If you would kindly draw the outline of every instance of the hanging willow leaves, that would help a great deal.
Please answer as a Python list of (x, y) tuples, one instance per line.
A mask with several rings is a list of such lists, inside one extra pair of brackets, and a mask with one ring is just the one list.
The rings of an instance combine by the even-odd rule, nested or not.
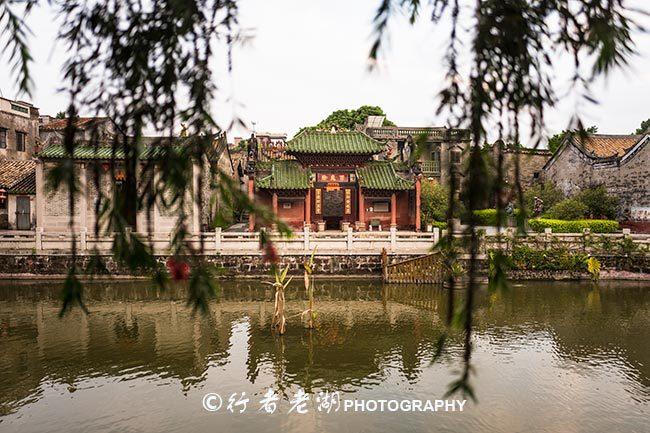
[[(544, 113), (557, 102), (553, 78), (553, 55), (560, 56), (567, 54), (573, 59), (573, 85), (589, 102), (594, 100), (589, 91), (589, 85), (595, 78), (627, 63), (634, 50), (632, 32), (642, 30), (633, 17), (643, 12), (627, 8), (622, 0), (430, 0), (432, 25), (448, 20), (452, 25), (445, 59), (447, 84), (440, 93), (440, 102), (437, 112), (448, 116), (450, 128), (469, 128), (472, 138), (461, 196), (466, 212), (468, 247), (470, 256), (468, 268), (469, 285), (463, 308), (465, 340), (464, 369), (459, 380), (451, 385), (450, 390), (474, 397), (469, 381), (471, 370), (471, 344), (473, 299), (477, 284), (478, 237), (474, 212), (483, 200), (485, 172), (480, 145), (489, 138), (486, 130), (493, 124), (499, 132), (499, 138), (520, 147), (520, 123), (525, 116), (530, 126), (530, 142), (537, 148), (544, 134)], [(380, 0), (375, 19), (376, 39), (372, 44), (369, 55), (374, 64), (378, 57), (388, 32), (390, 17), (404, 10), (412, 23), (420, 14), (423, 3), (419, 0)], [(498, 222), (503, 222), (504, 203), (501, 198), (505, 191), (503, 167), (503, 145), (497, 149), (498, 179), (492, 189), (497, 198)], [(519, 154), (515, 152), (514, 170), (515, 174), (514, 196), (520, 210), (516, 216), (519, 230), (523, 230), (525, 219), (520, 173)], [(501, 254), (492, 257), (492, 288), (505, 288), (505, 264)], [(448, 213), (448, 238), (441, 245), (451, 249), (454, 235), (453, 210)], [(453, 282), (450, 277), (449, 312), (454, 311)], [(458, 199), (451, 188), (449, 209), (455, 209)], [(459, 66), (461, 57), (471, 59), (468, 65)], [(581, 130), (581, 123), (574, 119), (573, 123)]]

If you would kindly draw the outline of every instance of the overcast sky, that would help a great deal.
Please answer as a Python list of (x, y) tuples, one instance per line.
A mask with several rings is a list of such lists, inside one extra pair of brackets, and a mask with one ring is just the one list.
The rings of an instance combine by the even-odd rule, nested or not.
[[(435, 116), (436, 96), (443, 83), (444, 65), (442, 61), (448, 30), (446, 26), (436, 28), (424, 17), (413, 27), (402, 17), (396, 17), (390, 28), (390, 41), (376, 72), (368, 72), (367, 54), (372, 40), (372, 18), (379, 0), (339, 0), (317, 1), (282, 0), (241, 0), (240, 23), (256, 35), (251, 43), (235, 50), (233, 75), (229, 78), (223, 66), (226, 57), (218, 56), (214, 65), (217, 82), (221, 89), (215, 109), (223, 126), (227, 125), (234, 110), (258, 131), (287, 132), (290, 136), (303, 126), (314, 124), (334, 110), (367, 104), (381, 106), (392, 120), (402, 126), (444, 126), (446, 119)], [(592, 88), (600, 105), (575, 104), (576, 98), (565, 97), (557, 108), (547, 113), (547, 130), (552, 133), (564, 129), (577, 109), (586, 125), (597, 124), (601, 133), (630, 133), (638, 127), (641, 121), (650, 117), (650, 35), (635, 34), (638, 53), (628, 70), (615, 73)], [(58, 28), (52, 12), (45, 8), (33, 13), (29, 21), (32, 32), (31, 44), (35, 60), (32, 71), (36, 88), (33, 102), (44, 114), (53, 114), (66, 108), (66, 97), (56, 91), (61, 85), (61, 48), (52, 46)], [(569, 58), (556, 58), (555, 73), (560, 90), (565, 90), (571, 62)], [(8, 67), (0, 69), (0, 89), (4, 97), (13, 98), (15, 93)], [(229, 135), (244, 135), (246, 131), (236, 130)], [(650, 17), (643, 23), (650, 27)]]

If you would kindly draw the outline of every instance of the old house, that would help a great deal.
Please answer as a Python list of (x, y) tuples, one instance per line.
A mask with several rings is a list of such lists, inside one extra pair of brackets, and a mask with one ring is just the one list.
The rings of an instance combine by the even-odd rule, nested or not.
[(9, 229), (30, 230), (35, 224), (35, 190), (34, 185), (35, 163), (32, 159), (35, 150), (39, 144), (39, 110), (31, 104), (25, 102), (6, 99), (0, 97), (0, 229)]
[[(122, 148), (113, 149), (110, 124), (100, 118), (93, 124), (99, 127), (99, 134), (91, 125), (93, 121), (82, 121), (74, 153), (75, 168), (78, 172), (79, 183), (81, 191), (75, 203), (75, 214), (74, 221), (76, 229), (92, 233), (95, 226), (97, 201), (102, 194), (106, 197), (112, 197), (116, 188), (124, 188), (125, 177), (124, 156)], [(49, 171), (68, 156), (61, 142), (60, 122), (45, 127), (47, 144), (37, 155), (35, 182), (37, 199), (37, 221), (44, 232), (66, 232), (69, 226), (68, 196), (66, 190), (51, 191), (47, 190), (45, 180)], [(143, 192), (149, 182), (159, 182), (159, 174), (157, 161), (161, 159), (163, 145), (172, 152), (180, 151), (185, 145), (185, 137), (175, 137), (170, 144), (168, 137), (142, 137), (141, 142), (142, 150), (140, 163), (137, 168), (138, 190)], [(192, 163), (192, 186), (187, 192), (186, 213), (189, 217), (189, 229), (192, 234), (210, 229), (214, 213), (211, 186), (212, 175), (211, 170), (204, 171), (202, 197), (203, 208), (199, 208), (199, 204), (192, 192), (198, 187), (199, 163)], [(150, 220), (148, 220), (146, 209), (138, 209), (136, 203), (126, 207), (123, 218), (136, 232), (147, 233), (149, 221), (153, 232), (169, 234), (177, 223), (178, 209), (162, 208), (157, 201), (153, 206)], [(208, 167), (217, 168), (228, 175), (232, 175), (232, 166), (227, 149), (225, 132), (215, 140), (213, 151), (204, 161)], [(152, 165), (154, 169), (145, 171), (146, 165)], [(103, 137), (96, 141), (93, 137)], [(96, 183), (97, 173), (100, 179)]]
[[(116, 130), (114, 123), (108, 117), (78, 117), (73, 120), (72, 124), (75, 132), (75, 140), (80, 141), (93, 141), (108, 142), (114, 137)], [(51, 144), (59, 144), (63, 143), (64, 135), (68, 122), (68, 118), (54, 118), (48, 115), (44, 115), (39, 117), (41, 147), (45, 147)]]
[(543, 176), (552, 181), (567, 195), (574, 194), (584, 188), (597, 185), (604, 185), (609, 193), (618, 197), (621, 204), (622, 218), (640, 221), (650, 221), (650, 177), (647, 172), (650, 165), (650, 135), (616, 135), (594, 134), (583, 138), (576, 135), (567, 137), (559, 148), (545, 166)]
[(470, 145), (470, 135), (468, 130), (458, 129), (451, 129), (440, 127), (408, 127), (384, 125), (385, 116), (368, 116), (364, 124), (356, 125), (356, 130), (366, 134), (386, 146), (382, 152), (385, 159), (391, 159), (406, 163), (419, 145), (417, 160), (424, 178), (446, 184), (450, 166), (458, 165), (464, 157), (465, 151)]
[[(395, 228), (420, 230), (420, 177), (404, 163), (375, 159), (386, 148), (382, 143), (359, 131), (313, 131), (305, 130), (286, 143), (286, 154), (280, 158), (258, 161), (257, 140), (249, 141), (248, 164), (248, 192), (251, 197), (273, 209), (276, 215), (290, 225), (297, 228), (306, 227), (325, 229), (339, 229), (353, 226), (359, 230)], [(255, 222), (253, 218), (249, 222), (249, 229), (254, 230)]]

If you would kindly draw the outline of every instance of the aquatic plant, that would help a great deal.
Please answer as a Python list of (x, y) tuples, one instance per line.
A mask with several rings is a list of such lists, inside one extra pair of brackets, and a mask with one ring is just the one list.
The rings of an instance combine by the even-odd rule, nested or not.
[(597, 283), (599, 281), (600, 275), (601, 265), (599, 261), (599, 260), (592, 256), (587, 259), (587, 269), (591, 276), (593, 282)]
[(316, 315), (314, 308), (314, 259), (316, 251), (315, 247), (310, 257), (303, 263), (304, 273), (304, 283), (306, 292), (308, 299), (308, 309), (301, 314), (307, 315), (307, 328), (313, 329)]
[(274, 311), (270, 329), (277, 331), (281, 335), (285, 333), (286, 327), (285, 306), (285, 289), (291, 281), (292, 277), (287, 280), (287, 276), (289, 268), (288, 264), (283, 271), (279, 271), (278, 266), (273, 266), (275, 282), (270, 284), (274, 287), (275, 291), (274, 296)]

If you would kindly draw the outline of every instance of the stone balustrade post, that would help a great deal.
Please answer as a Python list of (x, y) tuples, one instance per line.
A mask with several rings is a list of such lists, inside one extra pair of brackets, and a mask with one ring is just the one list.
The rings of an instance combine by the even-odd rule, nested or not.
[(215, 230), (215, 250), (218, 254), (219, 253), (221, 252), (222, 242), (222, 228), (220, 227), (216, 227)]
[(440, 239), (440, 230), (438, 227), (434, 227), (433, 230), (433, 241), (434, 245), (437, 245)]
[(310, 226), (306, 224), (305, 223), (303, 235), (304, 248), (305, 252), (310, 250)]
[(82, 227), (80, 231), (80, 250), (82, 251), (86, 251), (87, 249), (87, 229), (86, 227)]
[(44, 231), (43, 227), (37, 227), (35, 233), (35, 247), (36, 251), (42, 251), (43, 249), (43, 244), (42, 240), (43, 236), (43, 231)]
[(347, 249), (348, 251), (352, 251), (353, 247), (353, 231), (351, 227), (348, 227), (347, 232)]
[(390, 229), (390, 247), (392, 252), (394, 252), (396, 249), (396, 239), (397, 229), (395, 226), (391, 226)]

